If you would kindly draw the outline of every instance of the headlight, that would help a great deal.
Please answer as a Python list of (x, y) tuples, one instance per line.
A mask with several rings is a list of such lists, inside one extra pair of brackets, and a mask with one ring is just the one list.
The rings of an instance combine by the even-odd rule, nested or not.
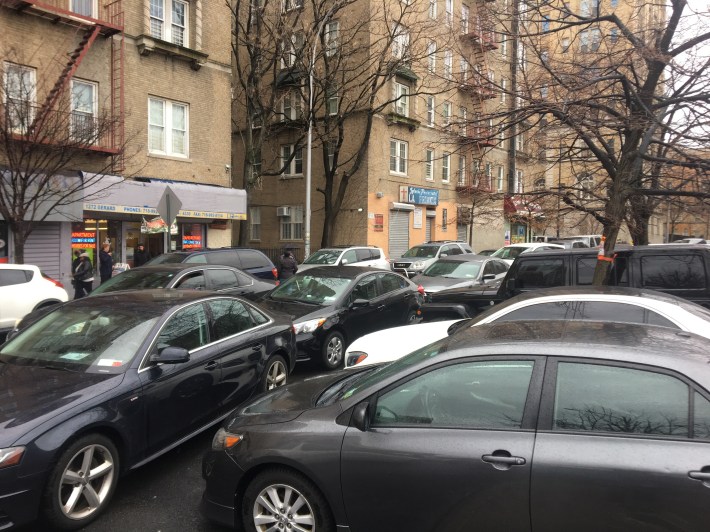
[(219, 451), (230, 449), (239, 443), (244, 439), (244, 435), (231, 433), (222, 428), (220, 428), (213, 438), (212, 445), (212, 449)]
[(0, 469), (7, 467), (18, 465), (24, 453), (26, 447), (12, 447), (10, 448), (0, 449)]
[(356, 365), (362, 362), (367, 358), (368, 354), (364, 352), (360, 351), (352, 351), (348, 356), (346, 363), (346, 367), (351, 367)]
[(294, 329), (296, 334), (309, 333), (313, 332), (325, 323), (326, 318), (320, 318), (298, 323), (294, 323)]
[(412, 262), (411, 267), (413, 269), (423, 269), (425, 266), (425, 262), (423, 261)]

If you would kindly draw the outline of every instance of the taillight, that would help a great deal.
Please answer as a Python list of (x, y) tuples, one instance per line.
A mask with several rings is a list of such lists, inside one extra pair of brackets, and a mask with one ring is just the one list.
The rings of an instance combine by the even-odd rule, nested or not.
[(64, 288), (64, 286), (61, 282), (50, 277), (44, 274), (42, 274), (43, 278), (49, 281), (59, 288)]
[(273, 268), (272, 269), (272, 273), (275, 280), (279, 279), (278, 278), (278, 271), (275, 267)]
[(425, 294), (425, 290), (423, 286), (421, 285), (419, 285), (417, 289), (417, 290), (423, 297)]

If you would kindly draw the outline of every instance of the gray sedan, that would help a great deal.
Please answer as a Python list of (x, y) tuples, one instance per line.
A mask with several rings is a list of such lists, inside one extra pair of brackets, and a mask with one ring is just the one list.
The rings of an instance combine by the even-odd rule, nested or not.
[(489, 283), (501, 282), (510, 266), (506, 261), (488, 256), (468, 254), (448, 257), (438, 260), (412, 279), (412, 281), (421, 285), (428, 294), (451, 288), (461, 288)]
[(232, 415), (214, 437), (212, 451), (205, 456), (202, 473), (207, 482), (201, 508), (209, 518), (241, 529), (373, 532), (398, 530), (445, 531), (495, 530), (524, 531), (670, 530), (707, 531), (710, 514), (710, 341), (698, 336), (654, 326), (591, 322), (531, 321), (469, 327), (392, 363), (352, 374), (335, 373), (281, 388), (251, 401)]

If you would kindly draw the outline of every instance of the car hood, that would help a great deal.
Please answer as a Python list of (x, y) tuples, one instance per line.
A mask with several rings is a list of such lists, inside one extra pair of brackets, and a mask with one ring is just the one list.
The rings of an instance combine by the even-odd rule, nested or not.
[(329, 310), (331, 306), (325, 306), (296, 302), (275, 300), (270, 298), (266, 298), (259, 301), (259, 304), (269, 310), (288, 315), (293, 320), (305, 321), (310, 318), (324, 317), (324, 310)]
[(26, 433), (34, 428), (68, 410), (119, 385), (123, 379), (124, 374), (98, 374), (71, 372), (5, 363), (0, 366), (0, 448), (10, 446)]
[(382, 330), (362, 336), (353, 342), (348, 348), (345, 356), (346, 366), (350, 353), (356, 352), (367, 353), (367, 358), (355, 366), (347, 366), (346, 369), (355, 369), (365, 366), (397, 360), (413, 351), (446, 337), (450, 326), (462, 320), (447, 320), (441, 321), (402, 326)]
[(420, 284), (426, 292), (436, 292), (447, 289), (456, 288), (470, 288), (475, 286), (479, 283), (474, 279), (447, 278), (447, 277), (418, 275), (413, 278), (412, 282)]
[(236, 410), (226, 423), (227, 430), (234, 431), (244, 426), (251, 425), (260, 425), (276, 423), (284, 423), (297, 418), (305, 411), (314, 407), (317, 399), (326, 388), (337, 381), (350, 376), (351, 372), (343, 370), (309, 378), (300, 382), (278, 388), (255, 398), (246, 405)]
[(445, 302), (452, 298), (458, 301), (471, 298), (474, 299), (486, 299), (496, 296), (502, 281), (494, 281), (489, 283), (470, 287), (457, 287), (444, 290), (431, 294), (431, 302), (437, 302), (441, 301)]

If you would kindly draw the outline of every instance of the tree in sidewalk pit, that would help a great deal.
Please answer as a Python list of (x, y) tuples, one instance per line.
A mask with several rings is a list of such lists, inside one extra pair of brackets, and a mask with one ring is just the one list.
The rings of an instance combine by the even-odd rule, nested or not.
[[(626, 221), (636, 243), (646, 243), (649, 218), (668, 197), (708, 197), (706, 187), (710, 164), (704, 156), (710, 147), (710, 58), (708, 54), (710, 19), (708, 12), (692, 12), (684, 0), (655, 3), (641, 1), (612, 4), (589, 0), (573, 3), (551, 0), (539, 3), (515, 2), (512, 16), (500, 16), (499, 25), (514, 38), (514, 75), (509, 92), (515, 104), (491, 117), (518, 136), (536, 135), (547, 149), (548, 161), (563, 173), (558, 185), (535, 195), (557, 195), (565, 206), (596, 219), (603, 227), (606, 257), (612, 257), (620, 228)], [(597, 263), (593, 284), (604, 284), (612, 263), (605, 259)]]
[[(110, 112), (98, 116), (91, 110), (82, 109), (81, 94), (68, 94), (65, 86), (61, 87), (59, 97), (36, 103), (47, 96), (51, 88), (36, 82), (34, 69), (24, 66), (23, 55), (11, 50), (4, 50), (0, 56), (0, 80), (4, 80), (0, 87), (0, 213), (13, 236), (15, 263), (24, 263), (24, 252), (26, 241), (37, 225), (52, 215), (62, 214), (75, 202), (83, 202), (86, 198), (85, 189), (91, 187), (93, 195), (102, 192), (101, 178), (115, 168), (116, 157), (123, 155), (124, 146), (116, 146), (108, 155), (104, 150), (115, 130), (117, 119), (110, 116)], [(93, 173), (80, 175), (78, 168), (90, 169)]]
[[(312, 172), (314, 189), (322, 195), (324, 218), (321, 246), (331, 245), (335, 240), (339, 217), (349, 202), (363, 206), (353, 196), (367, 190), (366, 186), (352, 186), (354, 181), (365, 181), (371, 133), (376, 115), (382, 115), (390, 125), (414, 129), (420, 124), (414, 113), (414, 98), (440, 91), (437, 82), (426, 84), (414, 73), (413, 65), (424, 62), (427, 54), (425, 36), (447, 33), (426, 18), (426, 8), (412, 2), (365, 4), (351, 0), (322, 0), (262, 3), (257, 8), (243, 0), (234, 3), (235, 29), (236, 84), (234, 98), (245, 168), (245, 189), (259, 187), (264, 179), (277, 176), (302, 175), (307, 172), (306, 141), (309, 122), (312, 126), (313, 161), (321, 159)], [(312, 92), (309, 81), (312, 76)]]

